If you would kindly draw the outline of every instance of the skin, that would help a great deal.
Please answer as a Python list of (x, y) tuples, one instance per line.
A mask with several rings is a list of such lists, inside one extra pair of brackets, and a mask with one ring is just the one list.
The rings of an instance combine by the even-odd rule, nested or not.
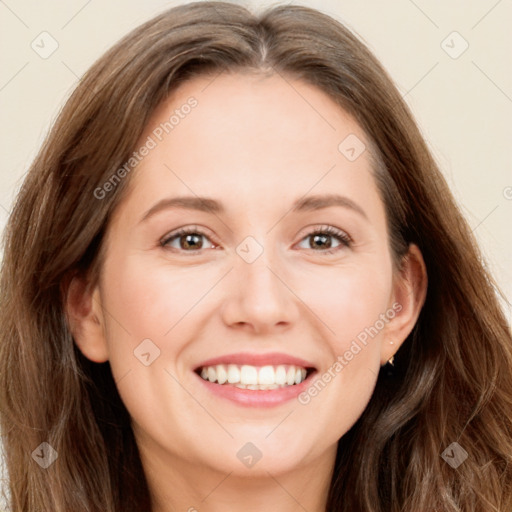
[[(199, 103), (135, 168), (128, 193), (111, 219), (106, 236), (106, 255), (98, 285), (88, 290), (86, 278), (75, 277), (68, 292), (67, 313), (76, 344), (89, 359), (99, 362), (109, 360), (122, 399), (129, 411), (156, 512), (185, 511), (296, 511), (299, 505), (310, 512), (324, 511), (338, 442), (363, 412), (373, 392), (379, 370), (411, 332), (425, 298), (426, 274), (421, 253), (412, 245), (402, 272), (394, 269), (388, 241), (385, 210), (373, 177), (369, 149), (351, 163), (337, 147), (351, 133), (369, 146), (362, 128), (319, 89), (299, 81), (280, 77), (238, 73), (196, 78), (182, 85), (157, 109), (140, 141), (142, 145), (153, 130), (193, 95)], [(319, 379), (349, 349), (354, 339), (398, 302), (402, 308), (306, 406), (294, 399), (274, 408), (242, 407), (208, 392), (192, 371), (205, 359), (235, 352), (284, 352), (313, 362)], [(217, 213), (165, 208), (141, 223), (142, 216), (160, 200), (180, 195), (206, 196), (222, 202), (226, 211)], [(365, 212), (365, 217), (351, 208), (336, 206), (297, 213), (289, 211), (296, 198), (335, 191), (349, 198)], [(180, 227), (198, 226), (205, 235), (194, 241), (192, 249), (183, 248), (178, 237), (165, 248), (159, 242)], [(148, 337), (160, 349), (160, 356), (146, 367), (134, 355), (135, 348)], [(248, 235), (262, 245), (263, 253), (250, 264), (235, 251)], [(353, 242), (348, 247), (334, 237), (315, 243), (312, 231), (329, 225), (349, 235)], [(262, 452), (262, 458), (249, 469), (235, 455), (249, 441)], [(337, 252), (325, 254), (326, 243)]]

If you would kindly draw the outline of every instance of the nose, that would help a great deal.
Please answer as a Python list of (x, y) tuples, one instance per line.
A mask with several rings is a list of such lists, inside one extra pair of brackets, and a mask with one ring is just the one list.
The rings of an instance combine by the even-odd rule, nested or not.
[(226, 285), (227, 289), (222, 311), (223, 320), (227, 326), (243, 329), (259, 334), (268, 334), (274, 332), (281, 332), (291, 327), (299, 317), (299, 301), (286, 277), (287, 273), (282, 271), (274, 257), (271, 262), (265, 249), (262, 254), (253, 262), (249, 263), (238, 257), (234, 268), (230, 273), (230, 280)]

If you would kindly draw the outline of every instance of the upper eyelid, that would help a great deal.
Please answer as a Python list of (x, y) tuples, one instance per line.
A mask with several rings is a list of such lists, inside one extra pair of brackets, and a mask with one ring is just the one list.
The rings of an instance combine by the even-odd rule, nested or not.
[(332, 236), (344, 236), (351, 240), (353, 239), (346, 231), (331, 225), (325, 224), (319, 224), (312, 227), (307, 228), (303, 235), (301, 239), (305, 237), (320, 232), (318, 233), (328, 232)]

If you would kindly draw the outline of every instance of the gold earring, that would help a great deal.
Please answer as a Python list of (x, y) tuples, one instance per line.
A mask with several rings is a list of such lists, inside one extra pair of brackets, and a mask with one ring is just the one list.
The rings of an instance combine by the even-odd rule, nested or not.
[[(388, 363), (392, 366), (394, 366), (394, 354), (388, 361)], [(392, 341), (391, 340), (390, 345), (392, 345), (395, 343)]]

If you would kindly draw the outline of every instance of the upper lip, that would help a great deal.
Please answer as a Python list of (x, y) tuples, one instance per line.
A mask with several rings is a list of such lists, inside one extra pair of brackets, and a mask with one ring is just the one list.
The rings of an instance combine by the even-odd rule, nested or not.
[(202, 362), (194, 369), (197, 370), (203, 367), (212, 366), (223, 364), (250, 365), (254, 366), (275, 365), (293, 365), (309, 369), (315, 369), (315, 366), (310, 361), (283, 353), (274, 352), (258, 354), (245, 352), (247, 353), (236, 353), (228, 354), (209, 359)]

